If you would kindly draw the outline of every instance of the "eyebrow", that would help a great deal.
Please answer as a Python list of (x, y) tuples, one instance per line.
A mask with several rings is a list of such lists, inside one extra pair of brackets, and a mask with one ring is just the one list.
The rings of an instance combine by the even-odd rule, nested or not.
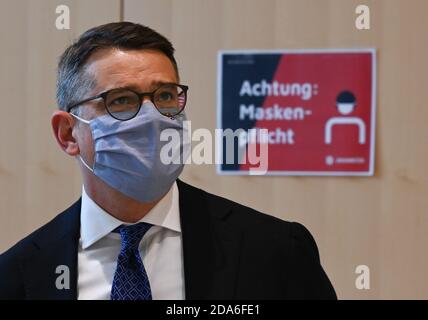
[[(130, 83), (126, 84), (120, 85), (107, 90), (117, 89), (115, 88), (129, 89), (138, 92), (140, 92), (140, 86), (135, 83)], [(176, 82), (170, 81), (152, 81), (149, 86), (150, 89), (152, 89), (160, 87), (162, 85), (167, 84), (171, 84)]]

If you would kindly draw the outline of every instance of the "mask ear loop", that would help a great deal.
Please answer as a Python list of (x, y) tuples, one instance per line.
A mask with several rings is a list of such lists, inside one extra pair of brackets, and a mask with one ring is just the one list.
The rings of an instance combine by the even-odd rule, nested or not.
[(83, 159), (80, 154), (78, 155), (79, 159), (84, 166), (93, 173), (94, 173), (94, 171)]
[[(89, 170), (93, 173), (94, 173), (94, 171), (83, 159), (79, 153), (78, 157), (82, 164)], [(90, 121), (83, 119), (72, 113), (70, 113), (71, 115), (80, 121), (87, 124), (90, 124)]]
[(76, 115), (72, 113), (70, 113), (73, 117), (84, 123), (89, 124), (90, 124), (90, 121), (83, 119)]

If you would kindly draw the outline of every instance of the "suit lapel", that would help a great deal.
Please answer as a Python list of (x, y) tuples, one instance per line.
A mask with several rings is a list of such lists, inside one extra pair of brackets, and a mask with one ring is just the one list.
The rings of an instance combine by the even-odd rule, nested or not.
[(177, 180), (179, 191), (181, 224), (182, 228), (183, 248), (186, 299), (231, 299), (234, 295), (239, 258), (238, 254), (242, 235), (234, 233), (226, 227), (225, 221), (231, 210), (230, 206), (222, 202), (215, 202), (211, 199), (206, 199), (206, 193)]
[[(242, 235), (235, 230), (229, 230), (226, 221), (232, 209), (229, 201), (216, 201), (216, 197), (207, 198), (205, 192), (177, 180), (179, 191), (179, 202), (183, 244), (183, 256), (186, 299), (230, 299), (234, 297)], [(34, 243), (34, 252), (28, 257), (24, 258), (21, 266), (24, 279), (26, 295), (28, 299), (77, 299), (77, 271), (78, 266), (77, 257), (80, 232), (80, 212), (81, 204), (80, 199), (71, 207), (57, 217), (55, 222), (47, 232), (41, 232), (39, 237)], [(57, 289), (57, 283), (58, 277), (65, 275), (64, 271), (58, 270), (58, 266), (65, 266), (69, 269), (70, 289)]]
[[(24, 278), (26, 297), (29, 299), (77, 299), (77, 257), (78, 243), (80, 232), (80, 199), (71, 207), (56, 218), (52, 226), (45, 232), (41, 232), (39, 237), (33, 243), (35, 250), (31, 255), (23, 260), (22, 267), (22, 271)], [(69, 282), (69, 289), (62, 287)]]

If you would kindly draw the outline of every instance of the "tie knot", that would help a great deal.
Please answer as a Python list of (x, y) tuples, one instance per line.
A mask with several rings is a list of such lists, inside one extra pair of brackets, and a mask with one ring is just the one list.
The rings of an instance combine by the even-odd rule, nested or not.
[(141, 222), (136, 224), (130, 225), (123, 225), (117, 228), (114, 232), (120, 233), (122, 241), (122, 251), (131, 251), (138, 250), (139, 244), (146, 233), (152, 226), (152, 225), (148, 223)]

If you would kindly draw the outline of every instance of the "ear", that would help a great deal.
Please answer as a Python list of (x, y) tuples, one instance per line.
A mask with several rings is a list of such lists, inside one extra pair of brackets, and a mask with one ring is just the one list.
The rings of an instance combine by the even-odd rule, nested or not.
[(80, 152), (77, 141), (73, 136), (73, 127), (75, 123), (75, 119), (68, 113), (63, 111), (55, 111), (52, 116), (51, 121), (52, 128), (56, 139), (61, 149), (71, 156), (77, 156)]

